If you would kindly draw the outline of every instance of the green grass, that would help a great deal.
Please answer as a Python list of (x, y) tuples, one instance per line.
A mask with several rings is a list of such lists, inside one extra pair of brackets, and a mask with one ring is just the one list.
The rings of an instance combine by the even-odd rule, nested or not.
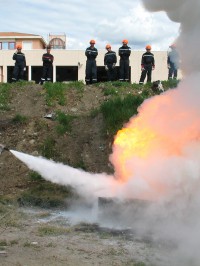
[(62, 227), (52, 226), (43, 226), (39, 228), (38, 229), (39, 236), (53, 236), (64, 235), (68, 234), (71, 230), (72, 229)]
[(32, 171), (31, 171), (29, 175), (29, 178), (33, 181), (39, 181), (43, 180), (42, 176), (36, 172)]
[(74, 196), (74, 192), (72, 188), (59, 185), (47, 181), (43, 180), (33, 182), (31, 187), (29, 188), (21, 194), (21, 202), (26, 206), (36, 206), (44, 208), (67, 207), (66, 206), (66, 201), (65, 203), (66, 198), (70, 197), (70, 198)]
[(54, 106), (56, 101), (57, 102), (59, 103), (57, 104), (64, 105), (66, 104), (65, 94), (64, 93), (65, 88), (65, 84), (60, 82), (50, 83), (52, 82), (48, 82), (44, 84), (44, 87), (46, 91), (46, 102), (48, 106)]
[(57, 111), (56, 114), (56, 120), (58, 121), (58, 125), (56, 126), (56, 130), (59, 135), (62, 135), (66, 133), (66, 132), (70, 132), (72, 128), (72, 127), (71, 123), (74, 118), (74, 117), (70, 115), (66, 115), (66, 114), (60, 111)]
[(175, 88), (177, 87), (180, 81), (181, 80), (171, 79), (169, 80), (161, 81), (164, 89)]
[(124, 123), (128, 121), (130, 117), (136, 114), (137, 114), (137, 110), (138, 106), (140, 106), (144, 99), (143, 97), (139, 95), (135, 96), (130, 94), (130, 95), (125, 96), (124, 100), (120, 97), (115, 97), (115, 98), (103, 103), (100, 108), (100, 110), (102, 113), (104, 118), (105, 126), (105, 131), (109, 133), (110, 134), (115, 134), (118, 130), (122, 128)]
[(44, 141), (42, 145), (40, 145), (39, 149), (41, 153), (42, 156), (48, 159), (54, 159), (56, 155), (55, 143), (56, 143), (54, 139), (51, 137), (47, 137)]
[(26, 123), (28, 119), (27, 117), (19, 114), (16, 114), (14, 118), (12, 120), (13, 123), (18, 124), (26, 124)]
[(11, 89), (10, 91), (11, 87), (10, 84), (6, 83), (0, 83), (0, 110), (2, 110), (6, 111), (10, 109), (9, 107), (10, 93)]
[(84, 83), (81, 81), (73, 81), (75, 82), (64, 83), (60, 82), (50, 83), (52, 82), (47, 82), (44, 84), (44, 88), (46, 92), (46, 102), (48, 106), (54, 106), (56, 102), (57, 103), (62, 106), (64, 106), (67, 102), (66, 95), (66, 91), (70, 89), (74, 89), (77, 91), (82, 93), (84, 90)]
[(85, 83), (84, 85), (83, 81), (71, 81), (73, 82), (69, 82), (65, 84), (65, 87), (68, 89), (75, 89), (79, 92), (83, 92), (84, 91)]

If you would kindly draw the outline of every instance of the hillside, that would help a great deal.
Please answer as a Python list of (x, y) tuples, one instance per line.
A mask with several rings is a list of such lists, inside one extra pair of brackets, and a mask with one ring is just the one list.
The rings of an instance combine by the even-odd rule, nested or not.
[[(103, 217), (96, 216), (79, 195), (69, 187), (63, 187), (46, 181), (38, 174), (29, 170), (24, 164), (13, 156), (10, 152), (5, 150), (0, 154), (0, 178), (1, 182), (0, 205), (0, 250), (1, 262), (3, 266), (42, 265), (127, 265), (140, 266), (157, 265), (162, 266), (171, 265), (162, 252), (169, 252), (170, 246), (161, 245), (146, 236), (140, 236), (130, 230), (120, 230), (101, 226), (96, 222)], [(85, 86), (82, 82), (46, 84), (42, 86), (25, 82), (13, 84), (0, 84), (0, 142), (10, 149), (37, 156), (42, 156), (77, 168), (81, 168), (89, 172), (100, 173), (113, 173), (113, 168), (109, 161), (109, 156), (112, 151), (112, 143), (116, 133), (131, 116), (137, 113), (137, 108), (145, 99), (160, 93), (152, 90), (151, 85), (140, 86), (136, 84), (117, 83), (100, 83), (93, 86)], [(75, 221), (69, 219), (71, 202), (78, 204), (79, 209), (75, 211)], [(175, 87), (177, 83), (162, 82), (166, 90), (170, 86)], [(87, 222), (84, 222), (85, 217), (87, 217)]]
[[(109, 154), (111, 153), (113, 136), (103, 132), (104, 124), (103, 117), (101, 113), (97, 111), (101, 104), (117, 96), (112, 92), (105, 96), (106, 85), (102, 83), (95, 86), (85, 86), (79, 83), (73, 83), (64, 90), (64, 93), (55, 87), (58, 91), (58, 95), (47, 94), (45, 87), (29, 83), (16, 84), (8, 85), (3, 89), (9, 91), (5, 98), (4, 90), (1, 95), (4, 95), (4, 104), (0, 111), (0, 142), (11, 149), (34, 155), (41, 155), (50, 159), (75, 167), (82, 168), (90, 172), (112, 172), (112, 167), (109, 162)], [(1, 177), (1, 194), (8, 194), (17, 193), (29, 186), (30, 181), (27, 177), (29, 176), (30, 172), (26, 167), (8, 152), (1, 153), (1, 163), (0, 167)], [(59, 133), (59, 124), (58, 120), (46, 118), (43, 116), (59, 112), (72, 118), (70, 121), (70, 128)], [(121, 89), (123, 96), (130, 93), (138, 94), (138, 89), (134, 90), (130, 87)], [(51, 97), (50, 101), (47, 96)]]

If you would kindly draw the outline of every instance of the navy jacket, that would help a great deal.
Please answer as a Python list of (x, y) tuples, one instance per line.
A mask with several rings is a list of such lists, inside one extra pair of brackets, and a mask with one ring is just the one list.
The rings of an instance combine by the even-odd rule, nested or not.
[(95, 60), (98, 54), (98, 52), (97, 48), (93, 47), (93, 49), (91, 46), (87, 48), (85, 52), (85, 54), (88, 60)]
[(125, 45), (125, 47), (123, 44), (123, 46), (119, 48), (119, 53), (118, 51), (120, 58), (120, 59), (125, 60), (129, 59), (129, 57), (131, 53), (131, 48), (129, 46)]
[(117, 61), (117, 57), (115, 52), (113, 51), (109, 51), (105, 54), (104, 59), (104, 65), (111, 64), (115, 63), (115, 65)]
[(17, 61), (14, 63), (18, 65), (24, 65), (22, 66), (26, 67), (26, 61), (24, 53), (20, 52), (15, 52), (13, 55), (13, 60)]

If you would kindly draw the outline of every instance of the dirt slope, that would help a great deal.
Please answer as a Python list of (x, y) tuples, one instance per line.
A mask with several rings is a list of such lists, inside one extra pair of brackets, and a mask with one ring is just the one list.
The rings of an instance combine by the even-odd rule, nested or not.
[[(100, 114), (93, 119), (90, 114), (92, 110), (99, 107), (101, 103), (105, 100), (102, 89), (90, 86), (85, 87), (84, 91), (81, 95), (73, 88), (67, 91), (67, 103), (63, 106), (56, 104), (50, 107), (46, 105), (45, 97), (43, 88), (38, 85), (28, 85), (21, 88), (17, 87), (12, 89), (12, 95), (10, 103), (10, 110), (0, 112), (0, 142), (12, 149), (35, 155), (41, 155), (41, 150), (44, 144), (48, 139), (53, 140), (54, 152), (52, 159), (76, 167), (82, 167), (91, 172), (108, 172), (112, 171), (108, 158), (111, 151), (111, 144), (102, 134), (103, 122)], [(12, 193), (20, 188), (25, 188), (28, 184), (27, 176), (29, 171), (22, 163), (17, 160), (9, 153), (3, 152), (0, 157), (1, 194)], [(76, 116), (72, 123), (72, 131), (60, 136), (56, 130), (57, 121), (44, 118), (45, 115), (59, 110), (64, 113)], [(13, 123), (12, 119), (18, 114), (21, 116), (25, 116), (27, 119), (26, 123)]]

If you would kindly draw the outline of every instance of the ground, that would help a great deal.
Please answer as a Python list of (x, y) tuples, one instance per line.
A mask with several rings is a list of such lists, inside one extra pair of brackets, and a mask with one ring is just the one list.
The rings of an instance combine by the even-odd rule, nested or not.
[[(139, 266), (166, 265), (160, 255), (163, 251), (161, 245), (148, 239), (142, 238), (122, 228), (118, 230), (101, 226), (95, 222), (86, 223), (80, 220), (75, 223), (71, 221), (67, 214), (59, 209), (47, 209), (31, 206), (24, 206), (24, 202), (21, 202), (21, 195), (35, 184), (30, 178), (30, 170), (17, 159), (9, 151), (4, 151), (0, 156), (0, 177), (1, 187), (0, 194), (1, 198), (0, 205), (0, 265), (9, 266), (65, 265), (131, 265)], [(8, 109), (0, 111), (0, 142), (11, 149), (34, 155), (41, 155), (45, 145), (52, 145), (50, 150), (45, 150), (49, 157), (57, 161), (76, 167), (80, 167), (90, 172), (101, 173), (112, 173), (113, 169), (109, 161), (109, 156), (112, 151), (112, 137), (105, 137), (106, 132), (102, 133), (103, 127), (103, 118), (101, 114), (94, 116), (90, 114), (110, 97), (104, 95), (104, 86), (85, 86), (81, 93), (72, 88), (68, 90), (66, 104), (62, 105), (57, 104), (47, 105), (45, 98), (44, 89), (41, 85), (30, 84), (26, 86), (14, 86), (11, 91), (11, 95)], [(44, 118), (45, 114), (52, 114), (58, 110), (74, 117), (71, 131), (59, 135), (55, 129), (57, 124), (56, 120)], [(17, 114), (27, 118), (25, 124), (15, 120)]]

